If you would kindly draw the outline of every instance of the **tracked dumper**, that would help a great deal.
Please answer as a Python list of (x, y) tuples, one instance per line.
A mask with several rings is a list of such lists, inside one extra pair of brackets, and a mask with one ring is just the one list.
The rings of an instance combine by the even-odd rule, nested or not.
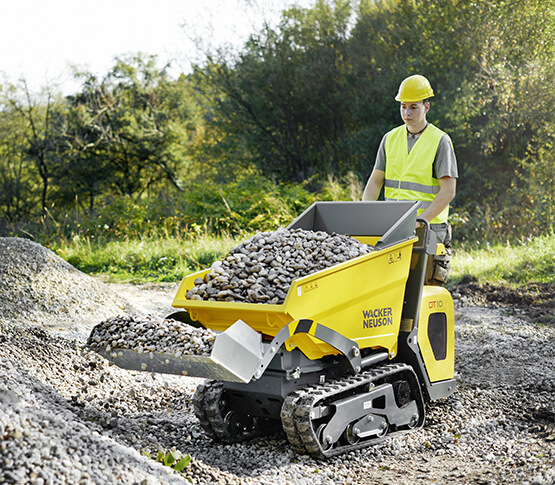
[(438, 251), (438, 243), (425, 220), (422, 229), (415, 231), (419, 202), (317, 202), (300, 215), (288, 228), (348, 235), (375, 248), (371, 252), (294, 280), (283, 303), (276, 304), (191, 300), (185, 295), (209, 269), (184, 277), (171, 306), (181, 309), (170, 317), (197, 327), (214, 330), (217, 335), (210, 355), (174, 355), (163, 353), (139, 353), (131, 349), (99, 352), (121, 368), (208, 378), (197, 389), (193, 399), (194, 409), (202, 427), (213, 439), (226, 443), (239, 442), (283, 429), (292, 448), (299, 453), (325, 458), (371, 445), (387, 437), (420, 428), (425, 422), (425, 402), (447, 397), (454, 391), (454, 311), (452, 298), (446, 288), (424, 285), (428, 257)]

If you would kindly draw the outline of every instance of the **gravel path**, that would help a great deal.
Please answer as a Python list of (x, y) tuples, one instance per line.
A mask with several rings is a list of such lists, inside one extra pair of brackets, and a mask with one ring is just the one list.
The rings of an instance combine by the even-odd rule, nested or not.
[[(114, 314), (110, 312), (167, 315), (176, 285), (106, 285), (79, 272), (39, 245), (0, 238), (0, 427), (0, 483), (21, 484), (181, 484), (185, 483), (296, 484), (448, 484), (555, 484), (555, 384), (554, 325), (535, 325), (523, 314), (508, 314), (507, 309), (468, 305), (461, 299), (456, 300), (456, 370), (460, 375), (458, 389), (449, 399), (429, 405), (425, 428), (367, 449), (324, 462), (293, 454), (282, 434), (242, 444), (222, 445), (213, 442), (201, 432), (191, 404), (191, 396), (201, 379), (127, 371), (117, 368), (86, 348), (85, 341), (93, 325)], [(159, 450), (193, 457), (183, 476), (153, 459)], [(42, 263), (39, 270), (21, 263), (38, 258)], [(6, 274), (10, 277), (9, 299), (6, 295)], [(25, 302), (26, 310), (17, 312), (18, 302)]]

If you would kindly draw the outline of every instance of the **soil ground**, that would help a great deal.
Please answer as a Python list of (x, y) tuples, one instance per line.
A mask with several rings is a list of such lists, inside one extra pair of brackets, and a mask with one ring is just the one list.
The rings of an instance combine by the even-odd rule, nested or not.
[(489, 306), (493, 307), (504, 308), (511, 312), (524, 315), (533, 323), (549, 325), (555, 325), (555, 283), (533, 283), (516, 288), (508, 285), (485, 283), (478, 283), (477, 278), (468, 275), (463, 277), (460, 283), (449, 289), (455, 299), (459, 299), (466, 305)]

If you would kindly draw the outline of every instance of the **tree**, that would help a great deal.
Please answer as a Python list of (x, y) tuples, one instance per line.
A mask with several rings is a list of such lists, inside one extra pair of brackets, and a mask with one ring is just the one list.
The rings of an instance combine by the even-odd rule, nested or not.
[(19, 120), (23, 122), (23, 130), (19, 132), (19, 146), (23, 151), (22, 155), (25, 160), (32, 163), (40, 180), (41, 188), (40, 204), (42, 213), (46, 211), (48, 202), (50, 183), (54, 173), (61, 162), (61, 156), (57, 140), (60, 124), (63, 123), (64, 107), (61, 98), (52, 88), (48, 87), (37, 97), (31, 93), (25, 80), (21, 80), (19, 88), (12, 85), (6, 92), (6, 103), (11, 111), (18, 116)]
[(57, 173), (57, 198), (60, 204), (66, 206), (72, 206), (75, 202), (82, 208), (92, 212), (95, 208), (96, 199), (104, 193), (110, 185), (111, 171), (104, 152), (105, 141), (102, 130), (98, 122), (98, 112), (93, 108), (99, 105), (98, 96), (101, 91), (89, 80), (84, 84), (82, 92), (75, 96), (70, 96), (66, 99), (67, 105), (67, 112), (65, 128), (60, 134), (60, 140), (65, 150), (65, 163)]
[(9, 221), (15, 221), (28, 216), (33, 212), (34, 205), (39, 202), (38, 197), (39, 193), (35, 190), (37, 182), (34, 177), (34, 168), (26, 156), (27, 150), (26, 140), (27, 124), (20, 112), (13, 110), (11, 105), (3, 96), (0, 111), (0, 215)]
[[(522, 191), (535, 189), (524, 181), (533, 179), (533, 172), (550, 174), (553, 161), (547, 133), (554, 120), (549, 101), (554, 79), (554, 0), (479, 0), (475, 2), (431, 0), (360, 0), (354, 16), (351, 2), (321, 0), (311, 9), (292, 9), (284, 13), (282, 22), (276, 30), (267, 29), (251, 38), (234, 62), (221, 57), (211, 59), (199, 77), (213, 104), (209, 119), (212, 138), (229, 147), (229, 153), (243, 153), (267, 175), (278, 179), (303, 181), (352, 170), (364, 181), (372, 168), (379, 143), (384, 133), (401, 123), (394, 97), (402, 78), (419, 72), (429, 78), (435, 90), (429, 120), (447, 131), (453, 139), (460, 169), (459, 189), (455, 205), (487, 224), (492, 222), (479, 211), (487, 207), (506, 229), (523, 197)], [(530, 230), (531, 226), (519, 218), (523, 231)], [(531, 153), (541, 154), (541, 161), (531, 159)]]
[(345, 73), (349, 68), (344, 59), (343, 50), (346, 41), (351, 10), (349, 2), (338, 0), (331, 5), (319, 0), (313, 9), (293, 8), (285, 12), (278, 31), (267, 28), (258, 35), (253, 35), (233, 66), (221, 56), (217, 59), (212, 58), (204, 70), (198, 71), (199, 83), (215, 102), (209, 121), (222, 135), (243, 144), (251, 155), (251, 159), (268, 174), (285, 181), (291, 180), (302, 181), (316, 174), (322, 175), (327, 171), (344, 171), (349, 164), (344, 157), (346, 152), (342, 147), (344, 136), (349, 120), (349, 97), (345, 90)]
[(182, 77), (176, 81), (169, 80), (164, 69), (160, 70), (156, 67), (156, 58), (139, 55), (132, 58), (119, 60), (105, 78), (99, 81), (96, 77), (86, 73), (81, 75), (84, 79), (82, 91), (68, 99), (70, 110), (69, 126), (66, 138), (71, 155), (71, 162), (66, 169), (66, 177), (71, 171), (77, 193), (87, 192), (91, 209), (95, 196), (109, 189), (118, 194), (139, 198), (149, 189), (168, 182), (179, 191), (181, 187), (179, 173), (188, 163), (188, 149), (196, 127), (194, 106), (190, 103), (191, 96), (188, 78)]

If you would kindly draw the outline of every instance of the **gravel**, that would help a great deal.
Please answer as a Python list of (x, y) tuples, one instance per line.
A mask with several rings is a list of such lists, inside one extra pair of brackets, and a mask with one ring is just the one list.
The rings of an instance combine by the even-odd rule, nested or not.
[(24, 321), (54, 331), (61, 329), (68, 335), (81, 338), (88, 334), (92, 325), (123, 312), (132, 312), (137, 310), (127, 300), (97, 279), (92, 278), (78, 270), (51, 251), (38, 244), (26, 239), (0, 237), (0, 322), (13, 321)]
[[(224, 445), (213, 442), (202, 433), (190, 399), (201, 379), (121, 370), (86, 347), (86, 337), (94, 325), (115, 315), (133, 315), (136, 310), (171, 313), (170, 302), (176, 286), (106, 285), (79, 272), (41, 246), (26, 241), (0, 238), (0, 473), (0, 484), (164, 484), (201, 483), (280, 484), (416, 484), (445, 483), (546, 485), (555, 483), (555, 385), (554, 326), (535, 324), (522, 314), (499, 308), (468, 305), (456, 299), (456, 370), (460, 376), (456, 392), (447, 399), (429, 404), (425, 428), (325, 462), (292, 453), (282, 433), (240, 444)], [(172, 451), (179, 457), (188, 454), (193, 458), (182, 476), (148, 456)]]
[(216, 336), (215, 332), (202, 328), (196, 328), (184, 323), (171, 319), (151, 317), (139, 318), (131, 316), (118, 316), (106, 320), (94, 327), (87, 342), (90, 347), (96, 351), (101, 350), (107, 353), (114, 352), (117, 356), (117, 349), (131, 349), (140, 354), (153, 352), (169, 354), (178, 357), (185, 355), (210, 355)]
[(217, 261), (203, 278), (196, 278), (194, 287), (186, 292), (186, 298), (197, 300), (279, 304), (284, 302), (293, 279), (300, 278), (373, 251), (373, 247), (362, 243), (347, 235), (297, 229), (291, 231), (281, 228), (277, 230), (258, 233), (232, 249), (221, 261)]

